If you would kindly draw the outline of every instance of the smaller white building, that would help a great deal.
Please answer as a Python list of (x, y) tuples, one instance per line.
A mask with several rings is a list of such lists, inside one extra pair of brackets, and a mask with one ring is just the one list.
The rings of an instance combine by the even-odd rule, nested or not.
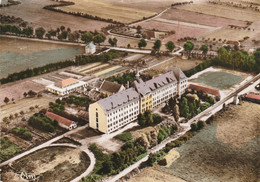
[(90, 54), (94, 54), (96, 51), (96, 45), (92, 42), (90, 42), (90, 43), (86, 45), (85, 50), (85, 54), (90, 55)]
[(7, 5), (8, 4), (8, 0), (0, 0), (0, 5)]
[(57, 82), (53, 84), (46, 86), (46, 90), (55, 94), (63, 96), (76, 91), (82, 89), (84, 90), (88, 85), (86, 82), (78, 80), (72, 78), (68, 78), (68, 79), (63, 80), (59, 82)]

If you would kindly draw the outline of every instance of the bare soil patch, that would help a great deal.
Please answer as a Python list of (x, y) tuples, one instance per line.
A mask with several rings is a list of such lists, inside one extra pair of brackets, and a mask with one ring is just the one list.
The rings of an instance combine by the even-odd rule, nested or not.
[(246, 37), (252, 37), (257, 33), (253, 31), (243, 30), (238, 30), (222, 28), (223, 29), (219, 29), (212, 32), (207, 35), (204, 36), (205, 39), (208, 39), (213, 40), (215, 38), (217, 40), (221, 39), (222, 41), (225, 40), (237, 41), (242, 40)]
[(145, 74), (152, 76), (156, 76), (160, 74), (165, 72), (169, 67), (177, 67), (181, 69), (183, 71), (185, 71), (193, 68), (204, 61), (200, 60), (194, 60), (192, 59), (188, 60), (182, 59), (178, 57), (175, 58), (165, 63), (159, 65), (143, 72)]
[(13, 84), (6, 84), (1, 86), (0, 89), (1, 105), (4, 105), (3, 100), (6, 96), (7, 97), (10, 99), (10, 103), (12, 98), (16, 101), (24, 97), (24, 95), (23, 97), (24, 92), (29, 92), (27, 91), (33, 90), (34, 92), (38, 92), (44, 90), (45, 87), (42, 85), (34, 82), (30, 80), (26, 80), (26, 81), (18, 83), (14, 82)]
[(57, 180), (62, 181), (69, 181), (73, 179), (82, 173), (86, 170), (90, 163), (89, 157), (78, 149), (76, 149), (65, 147), (50, 147), (35, 152), (16, 161), (12, 165), (12, 169), (6, 166), (3, 168), (2, 179), (4, 181), (15, 181), (15, 179), (20, 179), (21, 182), (20, 174), (16, 174), (20, 172), (25, 172), (37, 175), (41, 175), (39, 181), (53, 181)]
[(149, 17), (155, 14), (154, 12), (145, 10), (141, 10), (138, 8), (132, 8), (113, 4), (103, 0), (86, 0), (82, 1), (76, 0), (69, 0), (75, 3), (74, 5), (60, 7), (55, 9), (60, 9), (66, 12), (78, 12), (85, 13), (89, 14), (93, 16), (97, 16), (103, 18), (110, 19), (124, 23), (128, 23), (142, 19), (144, 18), (142, 17)]
[(211, 26), (216, 27), (228, 27), (228, 25), (231, 25), (242, 26), (242, 27), (246, 26), (246, 22), (244, 21), (237, 20), (220, 17), (204, 14), (194, 12), (181, 9), (171, 8), (173, 9), (170, 9), (162, 15), (160, 17), (171, 20), (175, 20), (184, 22), (188, 22), (198, 24)]
[(175, 41), (181, 38), (188, 37), (198, 37), (203, 34), (209, 31), (208, 29), (195, 27), (191, 26), (182, 25), (178, 25), (178, 23), (174, 23), (158, 21), (155, 19), (156, 20), (147, 21), (142, 23), (138, 23), (136, 26), (140, 25), (143, 28), (151, 30), (156, 29), (154, 30), (165, 31), (175, 31), (175, 34), (172, 35), (167, 37), (162, 41), (165, 42), (166, 42), (170, 40), (173, 41)]
[(202, 3), (198, 4), (193, 4), (185, 6), (181, 6), (177, 8), (180, 9), (181, 9), (199, 13), (211, 15), (221, 17), (238, 20), (247, 21), (256, 21), (260, 19), (260, 15), (259, 12), (252, 11), (250, 10), (237, 8), (221, 5), (217, 5), (206, 3)]
[(51, 11), (42, 8), (45, 6), (58, 3), (50, 0), (23, 0), (21, 4), (13, 6), (6, 7), (2, 7), (1, 10), (1, 14), (6, 15), (12, 16), (19, 17), (26, 21), (33, 24), (32, 25), (32, 26), (37, 27), (41, 26), (47, 29), (55, 29), (61, 26), (70, 27), (72, 31), (77, 30), (92, 31), (96, 30), (100, 31), (102, 27), (104, 27), (108, 25), (108, 23), (89, 19), (65, 14)]
[(147, 168), (139, 174), (133, 178), (130, 179), (129, 182), (185, 182), (184, 180), (162, 170), (152, 167), (148, 168)]
[(63, 44), (59, 43), (55, 43), (51, 42), (52, 43), (46, 42), (29, 40), (25, 40), (17, 38), (14, 38), (0, 37), (0, 44), (1, 46), (0, 53), (6, 52), (10, 51), (9, 52), (21, 53), (26, 54), (36, 52), (47, 50), (51, 50), (63, 48), (79, 48), (82, 53), (83, 53), (84, 49), (84, 47), (72, 45)]
[(237, 106), (230, 109), (227, 113), (227, 114), (222, 115), (217, 118), (216, 121), (218, 123), (217, 128), (216, 135), (217, 133), (217, 138), (224, 143), (230, 145), (237, 147), (241, 147), (242, 146), (254, 138), (260, 135), (260, 127), (259, 129), (260, 123), (260, 105), (248, 102), (243, 102), (243, 104)]

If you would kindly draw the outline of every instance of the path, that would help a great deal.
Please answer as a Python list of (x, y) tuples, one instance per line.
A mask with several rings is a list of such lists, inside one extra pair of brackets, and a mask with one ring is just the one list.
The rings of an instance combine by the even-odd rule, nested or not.
[(151, 50), (147, 50), (133, 49), (124, 48), (114, 47), (109, 47), (109, 49), (113, 50), (122, 51), (135, 53), (150, 54), (151, 52)]
[(152, 68), (160, 65), (165, 63), (166, 62), (167, 62), (173, 59), (175, 57), (172, 57), (168, 59), (158, 63), (149, 67), (139, 70), (140, 73), (144, 71)]
[(186, 22), (177, 21), (173, 20), (170, 20), (162, 18), (156, 18), (155, 21), (159, 21), (160, 22), (174, 24), (178, 24), (182, 25), (187, 26), (198, 28), (207, 29), (214, 30), (219, 28), (220, 27), (216, 27), (204, 25), (197, 24)]
[(87, 127), (88, 127), (88, 125), (84, 125), (86, 126), (79, 127), (73, 130), (67, 132), (48, 141), (27, 151), (24, 152), (6, 161), (1, 163), (0, 166), (1, 167), (10, 163), (14, 162), (14, 161), (23, 157), (33, 152), (38, 150), (49, 146), (54, 142), (66, 136), (76, 132), (79, 130), (83, 129)]

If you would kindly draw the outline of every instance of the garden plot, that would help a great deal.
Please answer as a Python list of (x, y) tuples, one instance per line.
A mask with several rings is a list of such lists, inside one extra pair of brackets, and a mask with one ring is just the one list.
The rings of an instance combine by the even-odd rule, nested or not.
[(106, 69), (101, 71), (94, 74), (95, 76), (99, 76), (113, 71), (119, 69), (117, 68), (121, 68), (121, 66), (114, 66), (110, 67)]
[(96, 70), (103, 69), (105, 67), (109, 66), (109, 64), (102, 64), (97, 66), (91, 67), (83, 71), (82, 72), (82, 73), (87, 74), (91, 73), (92, 71), (92, 73), (96, 71)]
[(80, 69), (77, 69), (77, 71), (82, 72), (89, 69), (97, 66), (103, 64), (99, 62), (96, 63), (93, 63), (86, 66), (84, 66)]
[(221, 40), (221, 41), (225, 40), (229, 41), (237, 41), (242, 40), (246, 37), (253, 37), (256, 33), (255, 31), (243, 30), (238, 30), (222, 28), (223, 29), (218, 29), (212, 32), (207, 35), (204, 36), (204, 39), (208, 39), (211, 40), (215, 39), (216, 41)]
[(180, 158), (173, 162), (170, 167), (158, 167), (165, 171), (188, 181), (193, 182), (197, 181), (204, 182), (213, 181), (211, 182), (224, 181), (234, 182), (241, 181), (253, 182), (257, 181), (259, 168), (258, 169), (259, 143), (259, 122), (260, 120), (259, 105), (245, 102), (241, 105), (237, 105), (229, 109), (224, 113), (216, 117), (212, 125), (209, 125), (192, 138), (186, 143), (177, 149), (180, 154)]

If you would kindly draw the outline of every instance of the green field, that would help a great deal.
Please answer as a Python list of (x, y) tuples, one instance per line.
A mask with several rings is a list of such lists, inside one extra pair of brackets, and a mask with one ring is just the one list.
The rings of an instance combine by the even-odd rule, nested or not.
[(242, 81), (243, 77), (226, 72), (222, 71), (218, 71), (220, 72), (208, 72), (201, 75), (196, 79), (196, 81), (222, 90), (223, 89), (228, 89), (236, 84), (241, 81)]

